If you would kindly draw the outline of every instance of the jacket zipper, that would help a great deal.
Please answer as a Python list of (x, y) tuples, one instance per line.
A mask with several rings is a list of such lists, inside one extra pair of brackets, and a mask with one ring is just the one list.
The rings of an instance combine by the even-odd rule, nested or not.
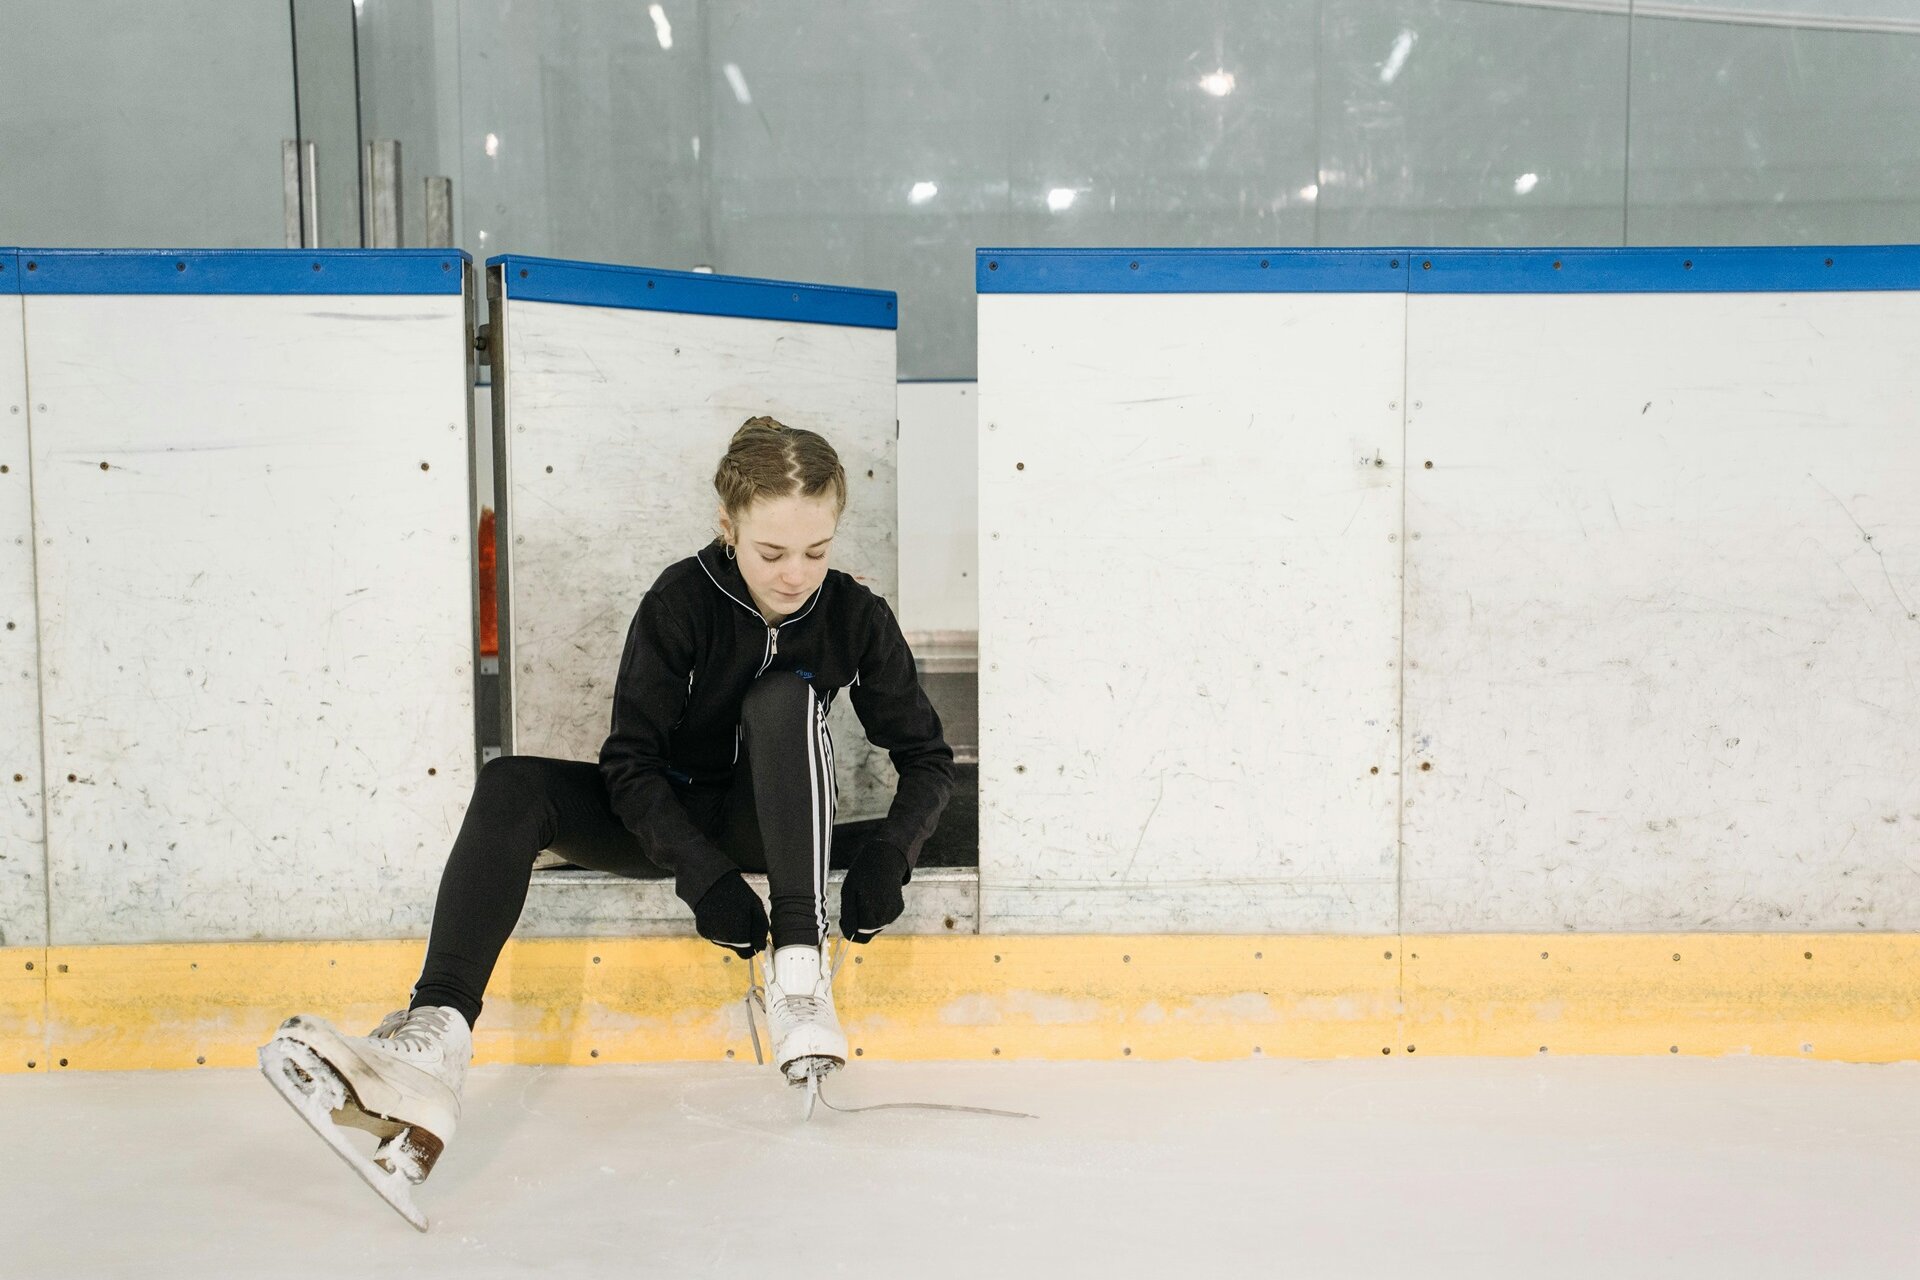
[(767, 646), (763, 659), (762, 665), (755, 674), (755, 678), (764, 673), (770, 665), (772, 658), (777, 655), (777, 639), (778, 627), (769, 627)]

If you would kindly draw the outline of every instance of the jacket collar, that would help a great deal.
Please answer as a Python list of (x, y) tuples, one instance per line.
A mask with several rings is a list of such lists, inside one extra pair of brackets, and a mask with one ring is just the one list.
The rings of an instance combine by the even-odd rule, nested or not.
[[(737, 559), (725, 556), (723, 540), (716, 539), (697, 553), (696, 558), (704, 572), (718, 589), (750, 613), (764, 625), (772, 626), (752, 601), (751, 593), (738, 566)], [(795, 612), (787, 616), (779, 625), (783, 627), (803, 618), (815, 608), (824, 589), (824, 583)]]

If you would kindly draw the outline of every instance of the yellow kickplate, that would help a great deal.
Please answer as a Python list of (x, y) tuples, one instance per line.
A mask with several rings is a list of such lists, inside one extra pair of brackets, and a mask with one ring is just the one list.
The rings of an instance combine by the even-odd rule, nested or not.
[(47, 1070), (49, 1065), (46, 1059), (46, 981), (47, 953), (43, 948), (0, 948), (0, 1074)]
[(1587, 935), (1443, 935), (1406, 937), (1407, 1041), (1424, 1054), (1507, 1056), (1547, 1053), (1788, 1056), (1878, 1063), (1920, 1058), (1920, 934), (1593, 934)]
[[(1920, 935), (1632, 935), (897, 937), (847, 949), (835, 996), (855, 1054), (875, 1059), (1230, 1059), (1552, 1054), (1753, 1054), (1879, 1062), (1920, 1058)], [(420, 940), (64, 947), (0, 952), (15, 967), (0, 988), (0, 1070), (252, 1067), (256, 1051), (292, 1013), (317, 1014), (358, 1035), (407, 1002), (425, 951)], [(745, 1007), (747, 964), (692, 938), (512, 940), (496, 968), (476, 1035), (475, 1063), (572, 1064), (753, 1059)]]

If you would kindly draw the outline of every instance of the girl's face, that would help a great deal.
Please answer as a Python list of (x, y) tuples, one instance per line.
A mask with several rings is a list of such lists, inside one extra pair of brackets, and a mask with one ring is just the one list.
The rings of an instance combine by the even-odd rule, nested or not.
[(774, 625), (800, 608), (824, 580), (837, 521), (833, 496), (829, 493), (812, 498), (791, 495), (777, 499), (761, 498), (735, 524), (722, 509), (719, 520), (724, 536), (735, 545), (737, 563), (759, 611)]

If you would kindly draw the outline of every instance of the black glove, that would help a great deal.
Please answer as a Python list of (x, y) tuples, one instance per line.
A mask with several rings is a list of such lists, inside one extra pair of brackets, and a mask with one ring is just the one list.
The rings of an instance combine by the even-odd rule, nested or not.
[(843, 935), (852, 942), (864, 944), (900, 916), (904, 908), (902, 888), (911, 875), (904, 853), (890, 845), (870, 843), (855, 856), (842, 885), (840, 925)]
[(770, 925), (764, 904), (738, 871), (731, 871), (713, 884), (694, 906), (696, 930), (704, 938), (732, 951), (745, 960), (767, 947)]

